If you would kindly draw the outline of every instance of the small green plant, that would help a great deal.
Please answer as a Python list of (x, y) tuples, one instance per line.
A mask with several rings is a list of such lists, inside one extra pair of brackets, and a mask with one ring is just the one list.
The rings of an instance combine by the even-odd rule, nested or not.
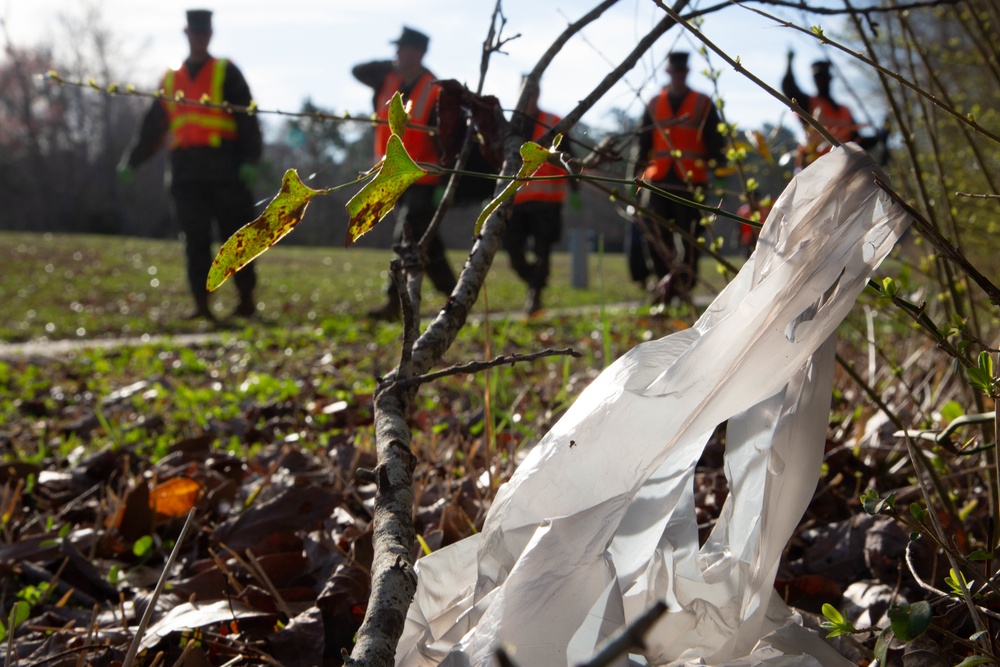
[(966, 372), (969, 378), (969, 383), (974, 387), (994, 398), (997, 394), (997, 380), (994, 376), (992, 358), (988, 352), (984, 351), (979, 354), (977, 361), (977, 366), (966, 368)]
[(824, 603), (822, 607), (822, 615), (829, 620), (820, 623), (820, 628), (831, 631), (826, 635), (829, 638), (847, 634), (853, 634), (860, 631), (834, 607), (828, 603)]
[(7, 640), (8, 636), (12, 636), (18, 625), (24, 622), (28, 618), (30, 611), (30, 605), (22, 600), (18, 600), (12, 607), (9, 615), (7, 625), (0, 621), (0, 641)]
[(966, 579), (963, 573), (951, 568), (947, 577), (945, 577), (945, 583), (949, 588), (950, 592), (957, 597), (964, 597), (964, 590), (970, 590), (974, 580), (970, 581)]
[(134, 542), (132, 549), (133, 554), (144, 561), (148, 559), (152, 555), (154, 548), (154, 541), (152, 536), (148, 535), (143, 535)]
[(883, 513), (892, 513), (894, 509), (896, 497), (895, 492), (882, 499), (874, 489), (869, 489), (860, 495), (859, 499), (866, 513), (870, 515), (875, 515)]
[(37, 585), (28, 585), (19, 590), (16, 595), (17, 599), (31, 606), (37, 605), (47, 594), (49, 587), (48, 582), (42, 582)]

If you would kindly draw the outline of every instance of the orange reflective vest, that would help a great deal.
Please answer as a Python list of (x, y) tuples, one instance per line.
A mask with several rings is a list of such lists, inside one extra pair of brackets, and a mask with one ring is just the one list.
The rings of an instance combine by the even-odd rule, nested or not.
[[(568, 181), (564, 179), (552, 180), (528, 181), (517, 190), (514, 200), (515, 204), (531, 201), (550, 202), (560, 203), (565, 201)], [(531, 139), (535, 141), (558, 123), (562, 118), (539, 110)], [(533, 173), (534, 177), (565, 175), (567, 171), (545, 162)]]
[[(849, 109), (843, 105), (836, 109), (830, 101), (822, 97), (814, 96), (809, 99), (809, 112), (835, 138), (842, 143), (850, 141), (855, 137), (858, 127)], [(797, 159), (800, 167), (806, 166), (831, 150), (832, 146), (820, 133), (810, 126), (806, 125), (806, 142), (798, 148)]]
[[(440, 87), (433, 83), (435, 77), (429, 72), (425, 72), (416, 82), (409, 94), (407, 101), (410, 124), (427, 126), (440, 92)], [(392, 97), (399, 89), (403, 82), (402, 77), (394, 71), (385, 76), (377, 97), (377, 117), (380, 122), (376, 125), (374, 148), (376, 157), (380, 159), (384, 158), (387, 143), (391, 134), (388, 124), (389, 103)], [(427, 131), (407, 127), (402, 137), (403, 144), (413, 161), (435, 164), (439, 164), (439, 153), (433, 136)], [(427, 175), (418, 180), (417, 184), (436, 185), (441, 179), (436, 175)]]
[(175, 70), (168, 70), (164, 77), (161, 88), (166, 98), (162, 102), (168, 117), (172, 138), (170, 150), (198, 147), (220, 147), (223, 141), (234, 141), (238, 138), (236, 121), (233, 113), (221, 109), (195, 104), (183, 104), (172, 100), (176, 94), (191, 100), (203, 100), (216, 104), (223, 103), (223, 87), (228, 60), (210, 58), (202, 65), (193, 81), (186, 64)]
[(649, 163), (644, 173), (644, 179), (648, 182), (663, 181), (671, 172), (682, 180), (698, 184), (707, 184), (708, 177), (707, 149), (704, 140), (705, 123), (712, 106), (711, 98), (692, 90), (688, 92), (676, 114), (672, 110), (668, 97), (668, 92), (665, 87), (658, 97), (649, 103), (648, 112), (654, 123), (653, 146), (648, 157)]

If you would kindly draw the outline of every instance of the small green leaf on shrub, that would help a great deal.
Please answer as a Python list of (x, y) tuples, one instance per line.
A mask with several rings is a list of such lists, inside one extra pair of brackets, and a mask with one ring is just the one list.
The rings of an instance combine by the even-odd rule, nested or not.
[(961, 404), (956, 401), (949, 401), (940, 410), (942, 420), (949, 423), (964, 415), (964, 410)]
[(887, 277), (883, 279), (882, 285), (883, 289), (883, 293), (890, 298), (895, 296), (898, 292), (898, 288), (892, 278)]
[(961, 572), (957, 573), (952, 567), (949, 571), (949, 575), (945, 577), (945, 582), (951, 590), (951, 593), (959, 597), (963, 597), (963, 589), (969, 590), (974, 582), (974, 580), (969, 582)]
[(991, 377), (983, 372), (983, 370), (977, 367), (966, 368), (966, 372), (969, 378), (969, 384), (983, 392), (990, 393), (991, 389)]
[(988, 631), (982, 630), (974, 633), (970, 635), (969, 640), (974, 642), (988, 635)]
[(520, 153), (522, 160), (522, 165), (516, 177), (517, 180), (511, 181), (500, 194), (495, 197), (484, 209), (478, 218), (473, 233), (478, 236), (483, 224), (490, 214), (506, 200), (513, 197), (522, 180), (531, 176), (547, 161), (549, 150), (534, 142), (528, 141), (521, 146)]
[(870, 515), (876, 515), (888, 509), (892, 509), (894, 506), (896, 494), (892, 493), (884, 499), (880, 498), (877, 492), (873, 489), (869, 489), (860, 496), (860, 500), (865, 511)]
[(928, 514), (928, 511), (918, 503), (910, 503), (909, 510), (914, 519), (915, 519), (919, 522), (923, 522), (926, 518)]
[(893, 638), (893, 633), (891, 627), (887, 627), (878, 636), (873, 653), (880, 666), (884, 666), (888, 664), (887, 659), (887, 653)]
[(274, 197), (260, 217), (241, 228), (223, 244), (211, 266), (206, 285), (207, 291), (214, 291), (230, 277), (256, 257), (270, 248), (297, 226), (302, 219), (311, 198), (327, 192), (314, 190), (304, 185), (293, 168), (285, 172), (280, 192)]
[(822, 605), (822, 613), (829, 621), (835, 624), (843, 624), (844, 618), (840, 611), (827, 602)]
[(992, 359), (989, 353), (983, 350), (979, 355), (978, 360), (978, 366), (988, 377), (993, 378), (993, 364)]
[(910, 541), (916, 541), (922, 538), (922, 534), (918, 531), (912, 531), (909, 533), (909, 537)]
[(892, 606), (887, 613), (889, 617), (893, 634), (903, 642), (909, 642), (923, 634), (929, 626), (932, 616), (930, 604), (924, 600), (911, 604), (904, 603)]
[(149, 535), (144, 535), (136, 540), (132, 547), (133, 554), (137, 557), (142, 558), (148, 555), (152, 551), (154, 543), (153, 538)]
[(968, 555), (968, 559), (971, 561), (981, 561), (992, 560), (994, 557), (994, 553), (981, 550), (977, 550)]
[(834, 637), (845, 634), (856, 632), (856, 629), (850, 621), (844, 618), (841, 612), (828, 603), (824, 603), (822, 607), (822, 613), (829, 620), (820, 623), (820, 627), (830, 631), (826, 637)]

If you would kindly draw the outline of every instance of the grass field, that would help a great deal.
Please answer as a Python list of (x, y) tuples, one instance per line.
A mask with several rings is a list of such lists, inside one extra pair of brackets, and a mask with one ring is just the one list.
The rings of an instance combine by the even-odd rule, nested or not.
[[(182, 246), (180, 242), (105, 236), (0, 233), (0, 303), (4, 303), (0, 339), (7, 342), (37, 339), (79, 339), (209, 331), (208, 323), (187, 321), (182, 318), (191, 308), (184, 271)], [(260, 280), (258, 317), (263, 325), (290, 327), (315, 324), (330, 316), (359, 316), (381, 301), (390, 252), (370, 249), (314, 248), (279, 245), (257, 259)], [(624, 257), (617, 253), (603, 258), (592, 252), (589, 257), (589, 289), (571, 288), (570, 255), (561, 253), (554, 256), (550, 288), (545, 293), (547, 308), (556, 309), (604, 303), (639, 302), (643, 296), (628, 277)], [(491, 311), (521, 312), (526, 289), (509, 268), (505, 254), (499, 254), (488, 281), (486, 294)], [(221, 318), (235, 306), (235, 289), (225, 284), (214, 297), (213, 308)], [(425, 289), (422, 315), (429, 316), (443, 304), (443, 298), (428, 285)], [(457, 273), (461, 268), (465, 254), (454, 250), (448, 254)], [(487, 299), (481, 296), (476, 308), (481, 312)]]
[[(185, 283), (182, 252), (179, 242), (96, 236), (1, 234), (4, 279), (0, 281), (0, 301), (6, 305), (0, 331), (5, 342), (30, 341), (42, 344), (69, 339), (83, 344), (53, 358), (17, 356), (0, 361), (0, 388), (8, 398), (0, 403), (0, 432), (6, 427), (17, 455), (35, 460), (56, 454), (57, 459), (81, 443), (80, 433), (64, 426), (84, 415), (107, 420), (93, 423), (83, 439), (95, 448), (136, 445), (142, 453), (153, 454), (184, 438), (219, 430), (221, 424), (252, 406), (346, 401), (349, 411), (367, 411), (375, 377), (393, 368), (399, 355), (400, 325), (357, 317), (380, 301), (389, 251), (278, 246), (260, 258), (260, 315), (255, 321), (217, 325), (183, 318), (191, 306)], [(584, 356), (570, 363), (558, 358), (495, 372), (489, 382), (501, 428), (518, 430), (517, 443), (542, 431), (583, 385), (611, 359), (644, 339), (662, 335), (686, 324), (643, 314), (644, 307), (629, 307), (630, 317), (603, 317), (599, 308), (576, 310), (603, 303), (641, 302), (642, 295), (628, 279), (624, 258), (590, 256), (590, 288), (570, 288), (570, 256), (556, 255), (546, 316), (529, 320), (522, 313), (525, 289), (501, 255), (486, 285), (491, 315), (488, 329), (478, 317), (467, 327), (443, 365), (498, 355), (572, 346)], [(465, 437), (483, 421), (483, 377), (464, 375), (435, 384), (424, 409), (436, 411), (432, 426), (463, 415)], [(324, 417), (291, 429), (315, 445), (329, 435)], [(186, 345), (168, 338), (142, 345), (144, 335), (200, 333), (219, 333)], [(143, 391), (109, 410), (101, 407), (112, 395), (143, 382)], [(234, 306), (235, 289), (225, 284), (213, 306), (221, 316)], [(141, 339), (138, 345), (93, 347), (86, 341), (123, 338)], [(432, 314), (443, 298), (425, 287), (424, 316)], [(366, 440), (370, 431), (352, 418), (351, 437)], [(481, 296), (474, 312), (484, 315), (486, 299)], [(456, 268), (460, 267), (460, 254), (451, 253)], [(443, 411), (437, 408), (442, 400), (451, 407)]]

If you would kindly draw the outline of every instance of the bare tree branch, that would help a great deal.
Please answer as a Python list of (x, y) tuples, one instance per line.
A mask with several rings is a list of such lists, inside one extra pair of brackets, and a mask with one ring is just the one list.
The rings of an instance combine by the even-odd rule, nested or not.
[(505, 365), (512, 365), (518, 362), (531, 361), (546, 357), (564, 355), (579, 358), (583, 355), (569, 347), (561, 350), (548, 349), (526, 354), (502, 355), (487, 361), (476, 361), (463, 364), (457, 364), (437, 372), (407, 378), (397, 383), (402, 386), (408, 386), (426, 383), (435, 380), (454, 375), (477, 372)]
[[(881, 7), (877, 6), (860, 9), (844, 9), (818, 6), (814, 4), (811, 5), (803, 1), (793, 2), (789, 0), (766, 0), (763, 4), (774, 6), (791, 8), (814, 14), (827, 15), (842, 15), (854, 13), (869, 16), (873, 14), (904, 11), (909, 10), (961, 4), (961, 0), (929, 0), (898, 4), (891, 7)], [(742, 5), (741, 0), (730, 0), (733, 4)]]
[(357, 634), (357, 641), (351, 656), (344, 660), (348, 667), (388, 667), (394, 663), (395, 650), (403, 629), (407, 610), (416, 590), (417, 578), (413, 568), (410, 549), (416, 537), (412, 517), (414, 499), (412, 479), (415, 459), (410, 450), (411, 433), (406, 420), (405, 390), (382, 382), (376, 391), (374, 402), (377, 457), (379, 462), (373, 473), (376, 481), (376, 496), (374, 505), (373, 536), (372, 591), (363, 623)]
[[(636, 44), (635, 48), (626, 56), (618, 66), (606, 75), (594, 90), (580, 101), (575, 108), (544, 136), (539, 139), (539, 143), (544, 144), (551, 141), (552, 137), (559, 133), (565, 133), (570, 128), (576, 125), (585, 113), (629, 71), (634, 67), (639, 60), (663, 34), (676, 25), (676, 20), (668, 16), (662, 20)], [(674, 6), (674, 11), (680, 12), (689, 4), (689, 0), (678, 0)]]
[(929, 221), (911, 206), (887, 184), (875, 174), (874, 182), (912, 217), (914, 226), (946, 257), (956, 264), (983, 290), (994, 305), (1000, 305), (1000, 289), (987, 278), (973, 265), (965, 257), (960, 250), (943, 237)]
[[(822, 31), (815, 31), (801, 27), (758, 9), (751, 8), (740, 4), (748, 10), (773, 21), (777, 24), (809, 36), (822, 43), (827, 44), (865, 64), (925, 98), (948, 115), (994, 141), (1000, 144), (1000, 136), (988, 130), (973, 119), (959, 112), (916, 84), (910, 81), (901, 75), (882, 66), (864, 55), (828, 38)], [(715, 51), (732, 64), (735, 62), (719, 51)], [(736, 67), (741, 73), (748, 74), (742, 67)]]
[(669, 609), (664, 601), (660, 600), (634, 620), (612, 636), (590, 660), (578, 667), (604, 667), (610, 664), (617, 658), (634, 649), (641, 649), (645, 648), (644, 638), (656, 622)]

